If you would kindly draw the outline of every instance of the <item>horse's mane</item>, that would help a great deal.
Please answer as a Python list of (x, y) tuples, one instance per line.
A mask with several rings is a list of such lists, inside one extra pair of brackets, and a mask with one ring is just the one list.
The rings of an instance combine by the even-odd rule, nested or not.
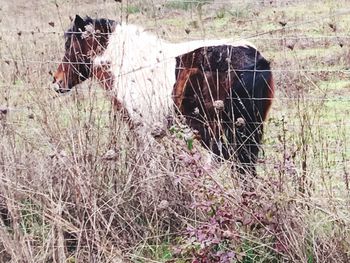
[[(83, 20), (83, 25), (86, 28), (87, 25), (93, 25), (94, 28), (99, 28), (102, 34), (110, 34), (112, 33), (117, 22), (113, 20), (102, 18), (98, 19), (94, 19), (88, 16), (86, 16)], [(70, 27), (66, 30), (64, 34), (65, 42), (65, 46), (66, 50), (70, 47), (71, 43), (71, 39), (73, 35), (77, 37), (79, 39), (81, 39), (84, 33), (85, 29), (83, 30), (77, 26), (75, 22), (73, 22)]]
[(125, 38), (126, 34), (130, 36), (133, 38), (141, 38), (146, 41), (146, 45), (149, 43), (153, 43), (156, 41), (161, 41), (166, 43), (167, 41), (160, 38), (160, 37), (153, 33), (151, 33), (146, 29), (141, 26), (140, 26), (133, 24), (119, 24), (115, 27), (115, 31), (119, 38), (120, 37)]
[[(94, 19), (88, 16), (86, 16), (83, 21), (84, 21), (84, 24), (87, 25), (91, 24), (99, 27), (107, 29), (105, 33), (112, 33), (114, 26), (117, 22), (114, 20), (102, 18)], [(82, 32), (73, 22), (72, 25), (66, 30), (64, 34), (65, 38), (67, 38), (74, 34), (78, 36), (82, 34)]]
[(143, 67), (157, 64), (157, 63), (169, 58), (169, 54), (171, 50), (172, 44), (149, 32), (142, 27), (131, 24), (117, 24), (115, 27), (113, 32), (109, 39), (109, 43), (107, 49), (103, 55), (104, 59), (115, 65), (114, 69), (117, 76), (123, 72), (136, 69), (135, 66)]

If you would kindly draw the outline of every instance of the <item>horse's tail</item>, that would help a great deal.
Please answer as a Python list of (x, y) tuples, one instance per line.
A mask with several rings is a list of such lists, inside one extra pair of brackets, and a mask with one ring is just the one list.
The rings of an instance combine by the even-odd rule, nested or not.
[(261, 80), (262, 81), (261, 86), (263, 90), (262, 99), (264, 99), (263, 111), (262, 116), (262, 120), (265, 121), (267, 117), (267, 115), (271, 107), (273, 98), (274, 98), (274, 84), (273, 75), (271, 71), (271, 69), (270, 62), (268, 61), (264, 58), (262, 58), (258, 64), (257, 70), (261, 70), (263, 77)]
[(274, 83), (273, 76), (271, 70), (270, 62), (263, 57), (259, 53), (258, 59), (255, 65), (248, 69), (252, 72), (245, 73), (243, 78), (243, 82), (246, 83), (245, 87), (251, 87), (252, 89), (251, 97), (255, 102), (258, 107), (259, 114), (260, 116), (257, 121), (265, 121), (266, 119), (274, 97)]

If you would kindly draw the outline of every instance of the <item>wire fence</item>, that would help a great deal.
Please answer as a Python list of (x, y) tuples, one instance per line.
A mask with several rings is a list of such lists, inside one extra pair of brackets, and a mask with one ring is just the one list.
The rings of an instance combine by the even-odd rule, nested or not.
[[(310, 25), (326, 21), (335, 18), (339, 19), (350, 15), (350, 9), (339, 8), (339, 9), (330, 11), (325, 15), (317, 16), (307, 20), (290, 22), (284, 25), (280, 25), (276, 22), (275, 28), (255, 33), (246, 33), (242, 36), (237, 37), (233, 40), (247, 39), (257, 41), (267, 41), (271, 43), (277, 42), (284, 48), (279, 51), (288, 50), (287, 41), (335, 41), (337, 45), (344, 49), (348, 48), (347, 43), (350, 37), (344, 29), (341, 33), (337, 31), (330, 33), (319, 32), (315, 35), (308, 35), (302, 31), (294, 32), (293, 30), (303, 26)], [(298, 63), (287, 67), (281, 63), (270, 70), (274, 73), (279, 74), (280, 81), (283, 85), (283, 74), (288, 73), (298, 74), (327, 73), (333, 73), (335, 78), (340, 74), (344, 74), (343, 80), (350, 77), (350, 66), (343, 65), (339, 66), (329, 65), (325, 62), (318, 65), (311, 64), (301, 67)], [(324, 92), (315, 94), (311, 93), (305, 93), (302, 97), (296, 96), (282, 96), (274, 98), (283, 106), (287, 102), (296, 104), (301, 101), (305, 101), (309, 103), (336, 103), (343, 105), (350, 102), (350, 93), (344, 91), (350, 85), (345, 83), (344, 88), (340, 90), (341, 94), (334, 93), (329, 96), (324, 94), (328, 92), (326, 88)], [(40, 59), (33, 59), (30, 55), (26, 54), (21, 56), (11, 56), (5, 52), (0, 50), (0, 63), (9, 68), (13, 67), (15, 63), (21, 63), (27, 66), (32, 67), (45, 65), (51, 67), (62, 63), (61, 58), (53, 59), (48, 59), (44, 56)], [(51, 30), (43, 30), (38, 28), (33, 30), (21, 29), (8, 29), (0, 28), (0, 36), (5, 39), (11, 37), (15, 37), (24, 41), (27, 35), (40, 36), (46, 37), (52, 35), (56, 35), (63, 36), (64, 31), (55, 29)], [(0, 87), (4, 90), (18, 89), (33, 90), (39, 90), (48, 89), (49, 85), (43, 87), (43, 80), (39, 85), (18, 81), (1, 83), (1, 73), (0, 75)], [(238, 1), (240, 2), (217, 0), (214, 4), (236, 4), (243, 5), (247, 4), (266, 5), (290, 5), (302, 3), (306, 3), (308, 1), (266, 1)], [(6, 108), (11, 112), (15, 112), (19, 114), (31, 111), (29, 104), (24, 106), (11, 106)], [(197, 5), (202, 4), (210, 4), (214, 1), (184, 1), (176, 0), (174, 1), (166, 1), (166, 3), (185, 3)], [(189, 36), (183, 37), (172, 37), (172, 40), (198, 40), (199, 37)], [(323, 122), (313, 123), (313, 127), (329, 127), (328, 119)], [(338, 117), (341, 116), (345, 119), (349, 111), (344, 108), (343, 113), (337, 111)], [(300, 50), (298, 49), (289, 48), (290, 52), (297, 55)], [(341, 125), (347, 128), (349, 125), (349, 121), (342, 121)], [(99, 93), (105, 93), (104, 89), (97, 89), (92, 92)], [(299, 127), (299, 124), (288, 123), (288, 127)], [(272, 148), (276, 146), (275, 144), (270, 144), (266, 146)], [(315, 50), (316, 55), (320, 55), (320, 50)], [(317, 87), (319, 83), (313, 83)], [(346, 55), (345, 50), (342, 54)], [(76, 65), (80, 63), (72, 63)]]
[[(70, 62), (54, 61), (50, 60), (42, 61), (32, 60), (22, 59), (2, 58), (1, 60), (5, 62), (22, 62), (32, 64), (48, 64), (57, 65), (61, 64), (80, 65), (92, 65), (92, 63), (76, 62)], [(310, 68), (310, 69), (305, 68), (301, 69), (281, 69), (275, 68), (268, 71), (275, 72), (326, 72), (345, 73), (350, 74), (350, 69), (331, 69), (327, 68), (315, 69)], [(241, 69), (235, 69), (236, 72), (264, 72), (267, 70)], [(146, 67), (142, 67), (144, 68), (137, 69), (133, 71), (132, 72), (136, 72), (135, 71), (144, 69)], [(151, 64), (147, 67), (152, 67), (156, 65), (157, 64)], [(131, 72), (125, 72), (124, 75), (131, 74)]]

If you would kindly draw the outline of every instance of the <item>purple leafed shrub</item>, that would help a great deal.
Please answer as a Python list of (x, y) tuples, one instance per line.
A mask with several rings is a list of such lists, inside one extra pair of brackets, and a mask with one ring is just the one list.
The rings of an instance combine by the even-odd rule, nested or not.
[[(268, 242), (268, 246), (262, 246), (264, 250), (277, 255), (286, 251), (286, 243), (288, 239), (286, 237), (282, 238), (281, 233), (283, 225), (280, 223), (284, 208), (278, 205), (278, 200), (273, 200), (273, 195), (276, 195), (280, 189), (278, 182), (272, 180), (264, 183), (262, 179), (252, 178), (249, 183), (242, 183), (240, 179), (234, 179), (235, 175), (228, 179), (221, 181), (220, 177), (215, 178), (215, 168), (203, 164), (199, 155), (195, 154), (191, 155), (182, 155), (182, 160), (188, 164), (189, 172), (186, 177), (181, 177), (181, 181), (185, 186), (187, 190), (191, 189), (193, 197), (192, 208), (196, 211), (199, 216), (197, 221), (191, 225), (187, 227), (184, 245), (177, 249), (177, 252), (184, 257), (190, 257), (193, 262), (231, 262), (237, 260), (242, 260), (248, 253), (245, 249), (246, 244), (257, 239), (261, 238), (259, 242)], [(254, 241), (248, 250), (254, 250)], [(259, 250), (253, 252), (259, 255)]]

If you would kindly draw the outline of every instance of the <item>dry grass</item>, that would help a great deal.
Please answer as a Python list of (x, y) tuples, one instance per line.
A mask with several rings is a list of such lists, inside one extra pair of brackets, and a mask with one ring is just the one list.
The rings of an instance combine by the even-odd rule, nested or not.
[[(0, 12), (0, 91), (0, 262), (165, 262), (187, 262), (196, 258), (202, 262), (225, 262), (223, 256), (229, 254), (231, 262), (349, 262), (350, 241), (349, 202), (349, 98), (349, 15), (338, 15), (348, 1), (288, 1), (260, 6), (254, 1), (246, 0), (237, 4), (216, 2), (196, 8), (157, 1), (150, 5), (142, 1), (131, 1), (122, 5), (113, 1), (86, 1), (78, 7), (74, 1), (8, 1), (2, 4)], [(158, 141), (143, 145), (120, 119), (111, 114), (111, 105), (98, 85), (92, 81), (68, 95), (58, 96), (48, 88), (51, 78), (48, 71), (54, 71), (63, 53), (63, 30), (70, 24), (69, 17), (77, 13), (97, 17), (122, 18), (148, 27), (174, 41), (202, 37), (253, 36), (272, 29), (271, 33), (256, 36), (254, 42), (273, 63), (277, 94), (265, 132), (264, 152), (258, 166), (259, 178), (249, 178), (249, 185), (230, 172), (229, 163), (208, 165), (199, 144), (190, 152), (178, 133), (169, 133)], [(284, 30), (279, 22), (287, 22)]]

